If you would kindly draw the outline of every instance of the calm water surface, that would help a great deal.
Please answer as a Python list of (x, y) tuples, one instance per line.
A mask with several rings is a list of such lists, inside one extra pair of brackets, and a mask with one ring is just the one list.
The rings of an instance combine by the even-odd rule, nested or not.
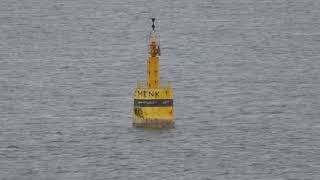
[[(320, 0), (242, 0), (156, 1), (80, 0), (76, 1), (66, 0), (7, 0), (0, 2), (0, 180), (33, 179), (31, 180), (128, 179), (298, 179), (320, 179)], [(132, 96), (136, 80), (145, 78), (147, 51), (146, 37), (151, 27), (149, 17), (160, 17), (162, 54), (161, 59), (161, 77), (172, 80), (175, 89), (176, 129), (168, 130), (157, 130), (135, 129), (131, 127)]]

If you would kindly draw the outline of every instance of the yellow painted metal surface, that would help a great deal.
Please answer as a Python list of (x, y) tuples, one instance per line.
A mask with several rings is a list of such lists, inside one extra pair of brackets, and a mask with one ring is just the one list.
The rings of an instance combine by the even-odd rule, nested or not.
[(140, 122), (146, 119), (159, 120), (164, 120), (171, 121), (175, 119), (175, 113), (173, 103), (173, 89), (171, 88), (159, 88), (155, 89), (143, 88), (137, 88), (135, 89), (134, 98), (135, 102), (141, 102), (143, 103), (148, 102), (152, 102), (148, 104), (141, 104), (139, 105), (138, 103), (134, 105), (134, 112), (133, 117), (135, 121)]
[(154, 57), (150, 56), (148, 62), (148, 84), (149, 88), (159, 88), (159, 79), (160, 81), (159, 72), (159, 59), (158, 57)]
[(134, 117), (135, 122), (142, 122), (149, 119), (152, 120), (160, 120), (173, 121), (173, 120), (175, 117), (174, 107), (172, 106), (170, 107), (135, 107), (134, 112), (133, 119)]

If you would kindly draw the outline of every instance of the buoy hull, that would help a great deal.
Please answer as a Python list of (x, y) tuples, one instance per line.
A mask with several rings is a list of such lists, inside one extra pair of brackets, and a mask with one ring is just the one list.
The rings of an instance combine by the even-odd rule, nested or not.
[(173, 103), (173, 88), (159, 88), (155, 89), (143, 88), (136, 88), (134, 98), (133, 121), (133, 126), (143, 128), (174, 128), (174, 124), (175, 114)]

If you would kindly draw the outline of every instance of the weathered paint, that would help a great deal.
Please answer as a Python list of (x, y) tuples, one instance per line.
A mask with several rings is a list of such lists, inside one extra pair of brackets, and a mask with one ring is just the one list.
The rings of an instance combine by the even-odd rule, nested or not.
[(138, 87), (135, 91), (134, 98), (133, 122), (134, 126), (141, 127), (145, 126), (149, 127), (153, 127), (152, 124), (157, 128), (160, 126), (164, 128), (170, 128), (174, 127), (175, 111), (174, 107), (173, 92), (173, 88), (155, 89), (138, 89)]
[(151, 56), (148, 61), (148, 87), (151, 88), (159, 88), (159, 79), (160, 81), (159, 72), (159, 58), (157, 57), (153, 57)]
[(175, 116), (174, 108), (173, 106), (163, 107), (141, 107), (137, 106), (135, 107), (134, 108), (134, 120), (138, 122), (142, 121), (146, 119), (153, 120), (173, 120)]

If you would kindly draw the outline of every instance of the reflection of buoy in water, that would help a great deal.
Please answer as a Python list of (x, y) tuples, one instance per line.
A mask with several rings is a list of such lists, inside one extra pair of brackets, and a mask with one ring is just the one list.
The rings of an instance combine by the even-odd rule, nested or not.
[(152, 31), (150, 35), (149, 46), (148, 73), (148, 78), (147, 82), (142, 81), (138, 81), (137, 84), (134, 95), (133, 125), (135, 127), (163, 128), (173, 128), (174, 126), (175, 113), (173, 103), (173, 90), (170, 85), (169, 81), (160, 81), (159, 70), (159, 65), (160, 47), (155, 30), (154, 19), (152, 17)]

